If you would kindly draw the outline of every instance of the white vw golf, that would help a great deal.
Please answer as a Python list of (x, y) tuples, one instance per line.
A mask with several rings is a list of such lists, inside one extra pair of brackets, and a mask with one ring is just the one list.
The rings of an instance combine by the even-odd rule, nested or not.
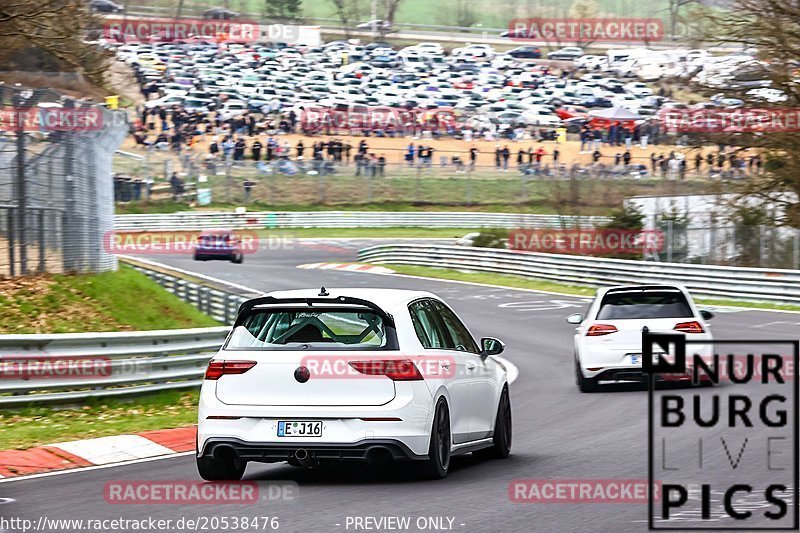
[[(574, 359), (576, 384), (582, 392), (596, 391), (600, 382), (641, 381), (646, 377), (642, 371), (642, 331), (657, 333), (684, 333), (694, 341), (712, 341), (712, 336), (706, 321), (713, 317), (713, 312), (698, 310), (687, 290), (678, 286), (652, 285), (634, 285), (598, 289), (595, 299), (590, 305), (586, 315), (574, 314), (567, 317), (568, 323), (577, 324), (574, 340)], [(692, 377), (687, 374), (665, 375), (658, 379), (688, 380)], [(704, 355), (711, 345), (693, 345), (695, 351)]]
[(512, 438), (511, 408), (505, 367), (494, 358), (505, 346), (495, 338), (483, 338), (479, 346), (457, 315), (436, 295), (424, 292), (383, 289), (324, 289), (277, 292), (242, 303), (232, 331), (221, 349), (209, 363), (201, 391), (198, 422), (197, 465), (201, 477), (208, 480), (241, 479), (248, 461), (281, 462), (310, 467), (324, 461), (363, 461), (377, 463), (395, 460), (413, 460), (430, 478), (446, 477), (452, 456), (472, 452), (491, 457), (508, 457)]

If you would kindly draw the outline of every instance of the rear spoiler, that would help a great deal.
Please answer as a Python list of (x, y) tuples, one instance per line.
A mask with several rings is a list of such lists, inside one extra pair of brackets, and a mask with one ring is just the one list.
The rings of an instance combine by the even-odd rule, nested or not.
[(239, 325), (244, 315), (248, 313), (255, 307), (263, 305), (302, 304), (307, 304), (310, 308), (315, 304), (337, 304), (354, 305), (366, 307), (373, 311), (377, 315), (381, 317), (384, 322), (391, 327), (395, 327), (394, 319), (391, 314), (387, 313), (381, 308), (372, 302), (363, 299), (344, 296), (329, 298), (318, 297), (314, 298), (278, 298), (271, 296), (266, 296), (249, 300), (242, 303), (239, 308), (235, 326)]
[(611, 288), (606, 291), (606, 294), (621, 292), (643, 291), (658, 290), (669, 290), (673, 291), (682, 292), (680, 288), (676, 286), (664, 285), (635, 285), (631, 286)]

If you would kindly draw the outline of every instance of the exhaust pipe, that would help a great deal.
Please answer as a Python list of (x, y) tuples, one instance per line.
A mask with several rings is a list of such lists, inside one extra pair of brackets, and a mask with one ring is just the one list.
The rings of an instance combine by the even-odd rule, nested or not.
[(309, 454), (307, 450), (303, 449), (299, 449), (295, 452), (294, 457), (300, 465), (309, 468), (315, 466), (316, 462), (313, 457)]
[(365, 458), (368, 464), (383, 464), (391, 462), (393, 460), (393, 456), (389, 449), (381, 446), (374, 446), (369, 448), (366, 454)]

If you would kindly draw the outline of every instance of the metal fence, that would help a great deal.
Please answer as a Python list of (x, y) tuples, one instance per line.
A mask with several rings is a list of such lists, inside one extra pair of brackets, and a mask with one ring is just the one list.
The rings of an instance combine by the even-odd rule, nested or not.
[[(111, 179), (111, 157), (128, 132), (124, 113), (97, 108), (85, 102), (65, 98), (49, 90), (25, 90), (0, 86), (0, 109), (4, 122), (0, 132), (0, 276), (44, 272), (93, 272), (111, 270), (116, 267), (116, 258), (104, 250), (103, 237), (113, 226), (113, 189)], [(68, 111), (94, 109), (100, 114), (99, 127), (73, 130), (49, 128), (43, 123), (28, 123), (8, 117), (35, 116), (38, 122), (40, 114), (55, 108)]]
[(406, 244), (369, 246), (359, 252), (359, 261), (381, 264), (404, 264), (516, 275), (577, 285), (602, 286), (621, 284), (669, 283), (686, 285), (697, 296), (800, 305), (800, 272), (791, 270), (767, 269), (662, 263), (558, 254), (528, 253), (496, 249)]

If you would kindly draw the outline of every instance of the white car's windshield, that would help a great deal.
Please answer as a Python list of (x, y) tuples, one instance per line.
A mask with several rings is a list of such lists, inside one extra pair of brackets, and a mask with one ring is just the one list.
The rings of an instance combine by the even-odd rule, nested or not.
[(612, 293), (605, 295), (597, 315), (597, 320), (622, 319), (646, 319), (669, 318), (684, 318), (693, 317), (692, 311), (684, 295), (679, 291), (650, 291), (646, 292), (636, 291), (634, 292)]

